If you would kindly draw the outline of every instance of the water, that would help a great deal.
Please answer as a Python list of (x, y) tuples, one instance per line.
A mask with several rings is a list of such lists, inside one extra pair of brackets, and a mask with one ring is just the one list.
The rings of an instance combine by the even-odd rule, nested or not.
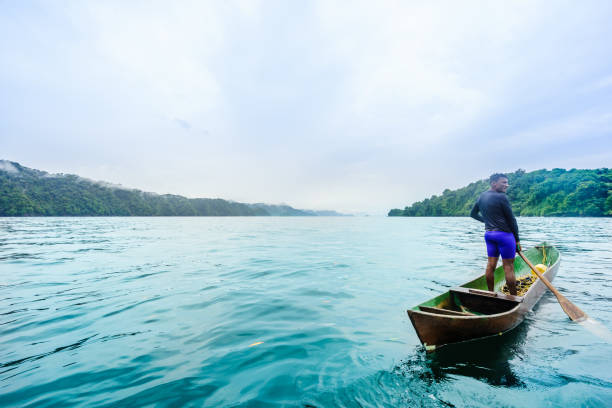
[[(317, 406), (447, 407), (452, 406), (573, 406), (612, 406), (612, 373), (605, 362), (612, 357), (612, 345), (567, 318), (551, 293), (546, 294), (520, 327), (503, 336), (425, 354), (404, 310), (438, 293), (481, 274), (486, 260), (481, 224), (467, 218), (400, 218), (368, 217), (202, 218), (0, 218), (0, 406)], [(523, 247), (547, 240), (557, 245), (564, 257), (554, 285), (607, 330), (612, 327), (612, 219), (520, 218)]]

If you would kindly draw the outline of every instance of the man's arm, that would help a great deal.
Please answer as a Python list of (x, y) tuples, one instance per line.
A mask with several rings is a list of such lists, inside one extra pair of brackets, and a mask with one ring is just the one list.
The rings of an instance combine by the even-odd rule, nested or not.
[(481, 217), (479, 213), (479, 209), (478, 200), (477, 200), (471, 211), (470, 216), (475, 219), (479, 221), (484, 223), (485, 222), (483, 218)]
[(504, 196), (504, 200), (502, 202), (502, 210), (507, 221), (511, 229), (517, 243), (519, 242), (519, 232), (517, 223), (512, 211), (510, 203), (507, 197), (508, 196)]

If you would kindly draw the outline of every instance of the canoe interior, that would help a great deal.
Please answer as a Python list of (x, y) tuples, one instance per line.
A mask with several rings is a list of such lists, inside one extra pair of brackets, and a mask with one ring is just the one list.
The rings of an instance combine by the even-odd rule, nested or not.
[[(463, 313), (479, 315), (487, 315), (505, 312), (515, 307), (522, 300), (518, 297), (508, 296), (501, 301), (498, 296), (489, 300), (481, 292), (470, 296), (469, 289), (473, 289), (489, 292), (484, 274), (477, 278), (462, 285), (458, 289), (464, 288), (468, 290), (450, 290), (440, 295), (426, 301), (412, 308), (411, 310), (432, 312), (440, 314), (452, 314)], [(545, 243), (523, 252), (534, 265), (538, 264), (553, 265), (559, 257), (559, 253), (557, 249)], [(528, 275), (532, 273), (529, 267), (520, 257), (516, 257), (514, 263), (516, 278)], [(505, 282), (505, 274), (501, 265), (495, 271), (494, 291), (500, 292)]]

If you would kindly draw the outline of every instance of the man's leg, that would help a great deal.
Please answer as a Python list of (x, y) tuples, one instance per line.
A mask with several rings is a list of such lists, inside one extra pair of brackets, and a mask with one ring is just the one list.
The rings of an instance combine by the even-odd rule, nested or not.
[(485, 273), (487, 285), (489, 291), (494, 291), (494, 272), (498, 262), (500, 256), (494, 257), (489, 256)]
[(506, 281), (509, 291), (511, 295), (517, 295), (516, 282), (514, 271), (514, 259), (502, 259), (503, 266), (505, 274)]

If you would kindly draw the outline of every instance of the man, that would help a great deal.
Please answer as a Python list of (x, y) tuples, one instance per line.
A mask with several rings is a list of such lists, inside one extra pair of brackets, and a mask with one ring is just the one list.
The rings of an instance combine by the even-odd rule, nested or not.
[(507, 175), (496, 173), (489, 178), (491, 188), (480, 195), (471, 212), (470, 217), (485, 223), (485, 240), (487, 248), (488, 260), (485, 274), (489, 291), (494, 291), (494, 272), (501, 254), (506, 280), (511, 295), (517, 295), (514, 263), (515, 253), (521, 250), (517, 223), (505, 192), (509, 187)]

